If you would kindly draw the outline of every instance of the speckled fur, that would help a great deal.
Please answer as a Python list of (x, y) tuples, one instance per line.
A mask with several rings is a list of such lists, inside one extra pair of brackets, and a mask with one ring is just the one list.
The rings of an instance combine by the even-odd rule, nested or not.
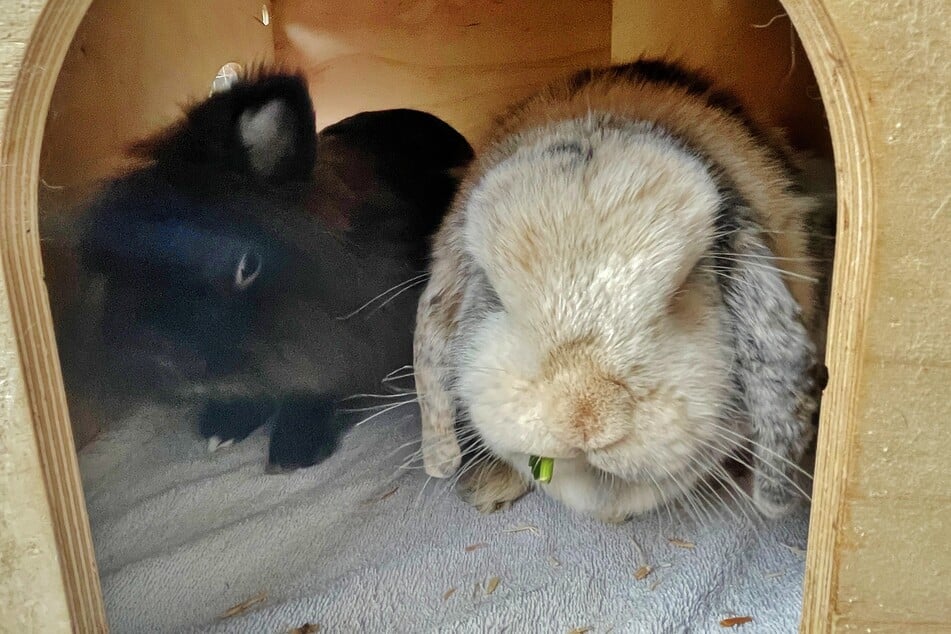
[(423, 418), (424, 460), (429, 475), (448, 477), (462, 462), (458, 434), (471, 428), (495, 458), (465, 481), (466, 496), (483, 509), (492, 507), (493, 492), (505, 491), (505, 503), (516, 497), (513, 482), (529, 488), (528, 454), (556, 457), (555, 478), (542, 489), (575, 509), (612, 522), (688, 494), (694, 483), (720, 470), (724, 456), (748, 445), (754, 453), (754, 503), (767, 516), (779, 515), (795, 501), (794, 469), (811, 437), (818, 396), (814, 378), (824, 321), (823, 303), (807, 232), (820, 205), (801, 185), (796, 159), (777, 132), (757, 128), (734, 102), (698, 78), (663, 63), (646, 62), (583, 73), (553, 85), (505, 113), (483, 147), (435, 241), (431, 278), (420, 303), (415, 342), (415, 368)]

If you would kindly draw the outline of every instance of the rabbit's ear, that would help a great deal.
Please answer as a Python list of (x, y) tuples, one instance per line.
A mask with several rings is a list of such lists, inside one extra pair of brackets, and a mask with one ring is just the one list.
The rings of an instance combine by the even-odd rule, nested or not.
[(421, 296), (418, 308), (414, 342), (414, 372), (422, 425), (422, 448), (425, 472), (432, 477), (445, 478), (454, 474), (461, 464), (461, 449), (456, 433), (456, 404), (450, 389), (453, 379), (452, 348), (462, 304), (465, 273), (461, 254), (455, 247), (452, 235), (456, 214), (451, 212), (436, 237), (429, 281)]
[(733, 378), (750, 422), (753, 459), (753, 502), (764, 515), (775, 518), (787, 511), (804, 492), (799, 484), (800, 462), (813, 434), (813, 417), (818, 407), (815, 380), (816, 350), (802, 318), (802, 310), (784, 282), (783, 273), (748, 207), (736, 196), (728, 195), (717, 219), (718, 240), (715, 249), (721, 292), (732, 322), (734, 359)]
[(132, 145), (129, 150), (134, 157), (156, 162), (159, 169), (179, 182), (200, 183), (211, 174), (230, 174), (255, 180), (270, 186), (309, 181), (313, 176), (316, 153), (316, 120), (306, 81), (302, 75), (262, 71), (242, 78), (225, 90), (216, 93), (188, 108), (181, 120), (156, 134)]

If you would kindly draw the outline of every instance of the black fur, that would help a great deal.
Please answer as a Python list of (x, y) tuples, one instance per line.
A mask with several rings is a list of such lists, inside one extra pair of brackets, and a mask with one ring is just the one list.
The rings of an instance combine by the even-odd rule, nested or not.
[(410, 361), (418, 284), (391, 301), (346, 317), (367, 301), (424, 271), (429, 241), (454, 195), (460, 171), (473, 158), (472, 148), (453, 128), (432, 115), (408, 109), (362, 113), (316, 133), (314, 112), (305, 82), (297, 76), (265, 73), (244, 80), (187, 110), (180, 122), (133, 147), (144, 164), (108, 184), (84, 212), (78, 232), (82, 283), (80, 298), (57, 326), (69, 401), (95, 405), (99, 418), (110, 421), (137, 404), (152, 401), (193, 404), (200, 411), (198, 429), (203, 437), (239, 441), (266, 423), (273, 423), (268, 469), (274, 471), (310, 466), (330, 454), (349, 423), (338, 411), (337, 398), (359, 392), (379, 392), (384, 375)]
[[(216, 94), (190, 108), (179, 122), (158, 135), (133, 146), (136, 154), (155, 161), (155, 170), (170, 182), (190, 192), (203, 191), (213, 195), (220, 193), (222, 180), (228, 177), (243, 179), (248, 177), (259, 178), (265, 184), (285, 185), (292, 182), (306, 183), (312, 179), (313, 166), (316, 159), (316, 120), (306, 83), (296, 75), (263, 73), (251, 79), (234, 84), (230, 89)], [(248, 160), (248, 153), (238, 133), (238, 120), (242, 113), (257, 110), (276, 99), (282, 100), (293, 114), (284, 120), (296, 142), (281, 157), (276, 169), (266, 176), (257, 174)]]

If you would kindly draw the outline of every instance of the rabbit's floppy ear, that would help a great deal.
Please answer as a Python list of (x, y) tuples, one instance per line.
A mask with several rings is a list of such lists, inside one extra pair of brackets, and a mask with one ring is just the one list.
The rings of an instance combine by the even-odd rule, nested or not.
[(425, 472), (432, 477), (445, 478), (454, 474), (461, 464), (461, 450), (455, 428), (456, 406), (450, 387), (455, 378), (452, 373), (452, 350), (462, 304), (465, 275), (463, 259), (452, 232), (459, 232), (457, 211), (453, 210), (436, 236), (429, 280), (419, 300), (414, 340), (414, 372), (422, 425), (422, 449)]
[(744, 409), (749, 416), (753, 458), (753, 502), (763, 514), (770, 517), (779, 516), (793, 505), (800, 489), (797, 483), (798, 465), (812, 437), (812, 420), (818, 406), (814, 374), (817, 360), (815, 346), (803, 321), (802, 310), (783, 281), (783, 274), (750, 208), (735, 193), (727, 191), (717, 218), (717, 241), (714, 257), (719, 271), (718, 280), (732, 326), (734, 361), (732, 373)]

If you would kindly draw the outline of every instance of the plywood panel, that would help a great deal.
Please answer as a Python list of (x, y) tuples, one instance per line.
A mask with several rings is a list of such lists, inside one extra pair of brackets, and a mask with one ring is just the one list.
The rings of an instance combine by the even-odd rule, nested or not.
[(0, 252), (0, 378), (0, 563), (0, 624), (6, 632), (103, 632), (105, 620), (91, 540), (61, 387), (49, 368), (55, 368), (55, 355), (51, 355), (51, 328), (42, 285), (36, 223), (37, 166), (46, 108), (68, 40), (86, 5), (79, 0), (51, 11), (45, 1), (26, 0), (5, 8), (0, 24)]
[[(9, 313), (6, 283), (0, 278), (0, 403), (0, 632), (55, 631), (69, 631), (70, 618), (55, 537), (53, 518), (47, 496), (38, 448), (35, 441)], [(0, 111), (4, 104), (0, 99)]]
[[(786, 0), (815, 67), (830, 116), (840, 176), (841, 208), (829, 360), (832, 376), (824, 409), (804, 600), (804, 631), (950, 632), (948, 482), (939, 458), (950, 455), (947, 370), (951, 365), (951, 291), (946, 281), (947, 236), (951, 234), (948, 140), (951, 4), (924, 0)], [(12, 528), (0, 531), (0, 618), (20, 630), (65, 631), (64, 603), (77, 631), (95, 631), (103, 622), (88, 531), (48, 317), (36, 231), (39, 152), (45, 115), (59, 66), (85, 0), (7, 0), (0, 21), (0, 231), (0, 347), (0, 515)], [(468, 132), (485, 125), (476, 113), (529, 87), (559, 65), (574, 66), (605, 55), (589, 38), (602, 38), (603, 24), (552, 22), (602, 14), (604, 2), (506, 3), (421, 1), (413, 3), (309, 3), (325, 11), (308, 24), (324, 29), (308, 56), (312, 77), (326, 79), (320, 92), (346, 97), (317, 108), (326, 123), (366, 104), (432, 106)], [(469, 12), (482, 10), (509, 39), (494, 44), (488, 31), (470, 41), (464, 29), (479, 29)], [(398, 18), (408, 24), (391, 37), (378, 34), (381, 20), (390, 25)], [(461, 37), (462, 59), (438, 42)], [(355, 86), (374, 76), (375, 91), (361, 95)], [(186, 4), (192, 12), (214, 4), (211, 0)], [(41, 464), (47, 497), (37, 489)], [(522, 62), (505, 67), (503, 52)], [(30, 42), (39, 10), (48, 7)], [(59, 559), (50, 548), (50, 532), (55, 535)], [(707, 6), (720, 9), (733, 4), (715, 0)], [(519, 23), (519, 10), (534, 17)], [(57, 584), (57, 565), (67, 582)]]
[[(951, 572), (951, 559), (947, 555), (947, 541), (940, 545), (935, 538), (951, 527), (951, 506), (946, 495), (932, 500), (930, 504), (922, 504), (923, 495), (894, 495), (889, 492), (871, 496), (850, 489), (848, 525), (843, 526), (840, 544), (840, 583), (838, 588), (836, 619), (844, 622), (863, 623), (875, 633), (881, 624), (912, 624), (929, 625), (944, 624), (951, 632), (951, 603), (949, 599)], [(860, 454), (857, 463), (864, 461)]]
[(353, 0), (346, 3), (329, 0), (281, 0), (274, 6), (279, 25), (275, 34), (278, 56), (289, 64), (304, 68), (311, 79), (319, 126), (327, 125), (355, 112), (392, 107), (413, 107), (427, 110), (446, 119), (470, 139), (477, 140), (488, 127), (492, 116), (504, 106), (568, 71), (610, 61), (611, 0), (554, 0), (546, 2), (520, 2), (512, 0), (410, 0)]
[(819, 89), (798, 37), (786, 11), (779, 0), (665, 0), (661, 2), (645, 2), (637, 0), (615, 0), (611, 53), (616, 62), (644, 56), (664, 56), (682, 61), (685, 65), (704, 69), (722, 85), (732, 90), (759, 119), (787, 129), (795, 145), (827, 154), (832, 152)]
[(165, 0), (160, 3), (119, 0), (94, 0), (86, 14), (69, 49), (50, 106), (42, 152), (41, 175), (46, 184), (45, 193), (67, 190), (63, 198), (75, 198), (76, 191), (121, 166), (125, 144), (174, 120), (181, 112), (181, 106), (192, 100), (206, 97), (218, 69), (230, 60), (245, 64), (273, 59), (272, 30), (261, 23), (261, 0)]
[[(92, 3), (70, 45), (51, 102), (44, 135), (40, 169), (39, 212), (47, 217), (71, 213), (107, 177), (125, 163), (125, 146), (177, 118), (184, 103), (207, 96), (216, 73), (223, 64), (234, 61), (246, 66), (274, 59), (272, 29), (262, 23), (262, 0), (165, 0), (161, 2), (130, 2), (126, 0), (97, 0)], [(44, 241), (44, 258), (53, 316), (74, 294), (73, 254), (58, 249), (55, 241)], [(97, 409), (72, 400), (70, 404), (76, 443), (82, 447), (98, 430)]]
[[(951, 424), (951, 367), (935, 367), (921, 362), (917, 356), (910, 357), (897, 353), (893, 356), (879, 356), (870, 351), (867, 368), (868, 380), (875, 382), (875, 389), (868, 392), (863, 399), (863, 407), (869, 420), (877, 421), (876, 425), (862, 428), (855, 438), (857, 460), (854, 475), (849, 488), (849, 495), (857, 500), (868, 499), (887, 505), (893, 500), (930, 499), (935, 511), (951, 507), (951, 462), (941, 443), (947, 440), (946, 432), (934, 427)], [(933, 424), (917, 419), (920, 411), (926, 411), (933, 419)], [(951, 569), (945, 589), (951, 599)], [(916, 531), (920, 526), (908, 526), (900, 520), (898, 526)], [(950, 558), (939, 563), (951, 565)], [(869, 335), (870, 345), (875, 339)], [(935, 396), (943, 396), (936, 403)]]
[(948, 237), (951, 233), (951, 175), (948, 171), (951, 57), (946, 35), (951, 29), (951, 6), (947, 2), (828, 0), (818, 3), (789, 0), (788, 9), (807, 32), (804, 38), (829, 106), (842, 192), (829, 344), (830, 383), (822, 417), (807, 567), (803, 632), (855, 631), (878, 632), (951, 631), (951, 501), (949, 393), (951, 382), (951, 285), (947, 283)]

